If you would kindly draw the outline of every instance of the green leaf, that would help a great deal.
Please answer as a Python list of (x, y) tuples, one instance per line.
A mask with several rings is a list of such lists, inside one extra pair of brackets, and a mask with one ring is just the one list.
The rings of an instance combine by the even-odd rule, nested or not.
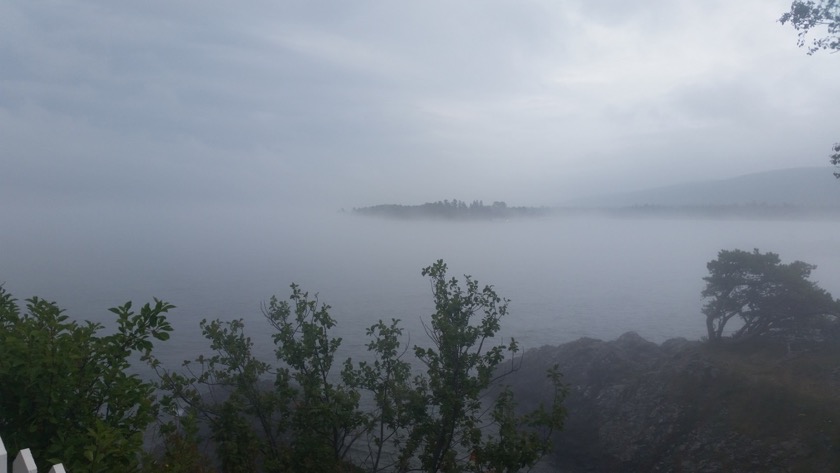
[(156, 332), (154, 335), (155, 338), (159, 340), (164, 341), (168, 340), (170, 338), (170, 334), (166, 332)]

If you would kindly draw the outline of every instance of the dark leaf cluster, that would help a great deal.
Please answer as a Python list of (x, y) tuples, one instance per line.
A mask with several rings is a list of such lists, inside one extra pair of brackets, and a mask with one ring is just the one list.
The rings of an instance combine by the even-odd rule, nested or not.
[(34, 297), (27, 300), (23, 312), (12, 296), (0, 286), (0, 431), (8, 449), (14, 451), (27, 447), (36, 452), (39, 463), (63, 463), (68, 471), (105, 472), (138, 470), (140, 464), (144, 431), (158, 416), (154, 383), (143, 380), (131, 370), (131, 359), (157, 363), (152, 356), (153, 340), (167, 340), (172, 329), (164, 314), (175, 306), (159, 300), (143, 306), (138, 314), (132, 311), (130, 302), (111, 310), (117, 317), (117, 331), (109, 335), (102, 335), (103, 326), (97, 323), (72, 321), (55, 303)]
[[(456, 278), (446, 278), (446, 265), (440, 260), (421, 272), (431, 280), (436, 309), (427, 326), (430, 345), (412, 347), (418, 364), (413, 365), (405, 356), (409, 351), (398, 320), (380, 321), (367, 329), (369, 359), (355, 363), (350, 358), (337, 367), (334, 359), (342, 339), (329, 335), (336, 322), (330, 315), (329, 308), (294, 284), (288, 302), (272, 298), (262, 312), (273, 330), (276, 364), (265, 363), (256, 359), (241, 320), (202, 322), (203, 333), (215, 354), (186, 363), (184, 372), (162, 372), (162, 388), (168, 393), (163, 402), (171, 417), (165, 434), (194, 445), (202, 441), (199, 426), (205, 426), (204, 440), (211, 443), (222, 471), (310, 472), (351, 471), (380, 472), (443, 472), (484, 471), (515, 472), (533, 465), (550, 449), (549, 435), (563, 425), (566, 413), (561, 404), (565, 394), (558, 372), (549, 373), (554, 390), (545, 407), (520, 415), (511, 392), (500, 387), (492, 400), (485, 397), (507, 372), (515, 368), (516, 342), (500, 345), (493, 343), (508, 305), (490, 286), (482, 287), (468, 275), (463, 286)], [(501, 366), (510, 359), (510, 368)]]
[[(782, 24), (789, 23), (798, 31), (798, 46), (803, 47), (807, 46), (809, 55), (821, 50), (840, 51), (840, 0), (821, 0), (817, 1), (809, 0), (797, 0), (791, 3), (790, 11), (782, 15), (779, 20)], [(825, 30), (824, 35), (813, 39), (808, 43), (808, 34), (823, 26)]]

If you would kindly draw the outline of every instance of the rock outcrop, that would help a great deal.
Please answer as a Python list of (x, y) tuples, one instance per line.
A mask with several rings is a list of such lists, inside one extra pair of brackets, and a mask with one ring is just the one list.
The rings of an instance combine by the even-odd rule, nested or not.
[(675, 338), (657, 346), (631, 331), (610, 342), (586, 338), (555, 347), (545, 347), (526, 352), (521, 369), (507, 378), (523, 408), (535, 406), (550, 386), (543, 373), (557, 363), (570, 392), (564, 404), (569, 412), (564, 431), (557, 433), (548, 471), (585, 472), (796, 472), (840, 472), (840, 351), (837, 347), (815, 346), (793, 354), (778, 346), (716, 346)]

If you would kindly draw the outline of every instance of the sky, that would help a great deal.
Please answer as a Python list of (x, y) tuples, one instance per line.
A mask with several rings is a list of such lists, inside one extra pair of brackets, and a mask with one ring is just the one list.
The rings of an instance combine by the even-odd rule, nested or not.
[(644, 0), (447, 1), (377, 2), (150, 0), (141, 2), (10, 0), (0, 5), (0, 206), (18, 213), (73, 208), (194, 209), (204, 207), (314, 207), (332, 210), (386, 203), (412, 204), (447, 199), (503, 201), (516, 205), (552, 205), (577, 197), (794, 167), (827, 165), (832, 145), (840, 139), (840, 55), (823, 53), (810, 56), (796, 45), (796, 31), (777, 22), (791, 2), (770, 0)]

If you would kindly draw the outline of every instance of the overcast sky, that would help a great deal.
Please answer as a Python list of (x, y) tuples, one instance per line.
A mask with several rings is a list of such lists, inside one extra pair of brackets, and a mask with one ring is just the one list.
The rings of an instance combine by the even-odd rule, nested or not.
[(840, 140), (840, 54), (810, 55), (796, 47), (796, 32), (776, 21), (791, 5), (787, 0), (742, 0), (414, 1), (141, 1), (0, 1), (0, 198), (7, 207), (29, 208), (108, 203), (115, 205), (312, 205), (332, 209), (387, 203), (419, 203), (447, 198), (501, 200), (518, 205), (551, 205), (579, 195), (640, 188), (790, 167), (827, 165), (832, 144)]

